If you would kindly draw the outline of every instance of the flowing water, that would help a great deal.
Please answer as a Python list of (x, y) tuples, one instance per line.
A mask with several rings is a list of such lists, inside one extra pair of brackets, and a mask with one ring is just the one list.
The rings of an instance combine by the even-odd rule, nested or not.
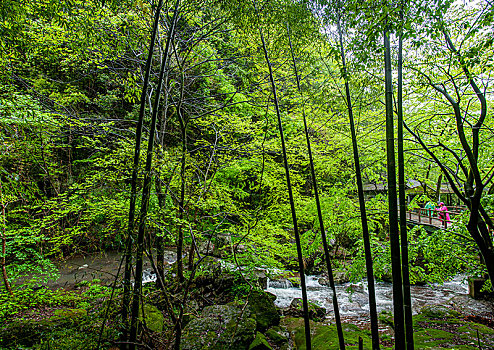
[[(122, 278), (124, 266), (122, 260), (122, 253), (118, 252), (106, 252), (108, 253), (93, 254), (82, 257), (76, 257), (57, 264), (59, 269), (59, 277), (54, 281), (47, 283), (51, 287), (71, 287), (82, 281), (90, 281), (97, 279), (108, 285), (114, 282), (118, 272), (120, 280)], [(156, 276), (153, 271), (151, 264), (147, 258), (144, 258), (143, 265), (143, 283), (156, 281)], [(165, 263), (170, 264), (176, 261), (176, 252), (170, 250), (165, 252)]]
[[(60, 277), (55, 281), (47, 284), (56, 287), (68, 287), (73, 286), (82, 281), (90, 281), (97, 278), (106, 284), (113, 283), (122, 259), (121, 253), (117, 252), (109, 252), (111, 253), (90, 255), (85, 257), (73, 258), (59, 265), (60, 271)], [(446, 305), (451, 298), (457, 295), (464, 295), (468, 293), (467, 284), (463, 281), (463, 277), (460, 276), (442, 285), (411, 286), (413, 312), (417, 313), (425, 304), (441, 304)], [(364, 316), (368, 314), (369, 309), (367, 285), (365, 280), (358, 283), (344, 283), (336, 286), (338, 302), (342, 316)], [(288, 307), (294, 298), (301, 298), (301, 289), (293, 286), (289, 280), (268, 280), (267, 291), (277, 296), (275, 303), (278, 307)], [(330, 288), (319, 284), (319, 276), (307, 276), (306, 278), (309, 300), (325, 308), (330, 318), (333, 314), (332, 295)], [(378, 311), (392, 311), (392, 283), (376, 282), (376, 298)], [(144, 260), (143, 283), (156, 281), (156, 276), (152, 270), (150, 262), (146, 259)], [(169, 265), (176, 260), (176, 252), (170, 250), (165, 253), (165, 260)], [(121, 277), (123, 273), (123, 265), (120, 272)]]
[[(457, 295), (464, 295), (468, 293), (468, 287), (462, 276), (459, 276), (454, 279), (441, 285), (435, 284), (424, 286), (411, 286), (412, 304), (412, 310), (416, 315), (424, 305), (437, 304), (447, 305), (451, 298)], [(366, 280), (358, 283), (349, 283), (341, 284), (336, 286), (337, 296), (341, 316), (363, 316), (368, 315), (369, 309), (368, 293)], [(308, 299), (316, 304), (325, 308), (328, 312), (329, 316), (333, 315), (332, 293), (329, 286), (323, 286), (318, 282), (319, 276), (307, 276), (306, 279)], [(274, 281), (268, 280), (268, 287), (266, 290), (276, 296), (275, 304), (279, 307), (288, 307), (294, 298), (301, 298), (302, 294), (300, 288), (293, 286), (288, 280), (280, 281)], [(378, 282), (375, 284), (376, 294), (376, 301), (378, 312), (385, 311), (392, 311), (392, 283)]]

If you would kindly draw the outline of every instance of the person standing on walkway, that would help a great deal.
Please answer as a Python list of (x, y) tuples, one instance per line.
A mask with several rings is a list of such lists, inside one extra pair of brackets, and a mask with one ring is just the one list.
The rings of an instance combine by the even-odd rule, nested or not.
[(425, 205), (425, 207), (424, 208), (427, 216), (430, 217), (432, 216), (432, 212), (434, 211), (436, 207), (435, 203), (429, 200)]
[(442, 202), (440, 202), (438, 208), (437, 208), (434, 210), (438, 211), (438, 215), (442, 223), (443, 223), (445, 227), (447, 227), (447, 223), (449, 223), (451, 222), (448, 210), (444, 203)]

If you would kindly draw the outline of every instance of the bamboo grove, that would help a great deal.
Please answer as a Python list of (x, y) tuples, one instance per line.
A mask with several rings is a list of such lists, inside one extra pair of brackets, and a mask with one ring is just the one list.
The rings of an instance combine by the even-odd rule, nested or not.
[[(443, 282), (460, 274), (483, 280), (482, 292), (491, 290), (494, 273), (494, 188), (492, 95), (494, 7), (488, 0), (464, 4), (452, 0), (376, 2), (319, 0), (311, 1), (271, 0), (233, 1), (184, 0), (46, 1), (30, 3), (7, 1), (0, 4), (0, 151), (0, 180), (2, 289), (0, 315), (8, 324), (16, 315), (41, 305), (70, 305), (86, 316), (98, 313), (97, 322), (89, 322), (78, 341), (91, 348), (224, 349), (271, 348), (322, 348), (307, 285), (309, 275), (325, 276), (335, 332), (334, 348), (362, 347), (415, 349), (412, 285)], [(254, 314), (257, 295), (269, 299), (269, 280), (278, 278), (300, 287), (300, 330), (285, 347), (263, 340), (270, 330)], [(63, 261), (97, 253), (116, 253), (118, 263), (106, 286), (91, 282), (73, 286), (80, 294), (48, 287), (58, 277)], [(348, 281), (363, 281), (368, 298), (368, 334), (354, 343), (347, 329), (337, 288), (342, 273)], [(421, 211), (425, 202), (440, 202), (446, 199), (463, 210), (450, 224), (433, 231), (411, 224), (406, 212)], [(197, 338), (191, 325), (206, 311), (226, 305), (240, 312), (234, 317), (225, 310), (219, 319), (234, 319), (234, 332), (222, 328), (217, 340)], [(385, 280), (392, 283), (392, 345), (382, 333), (376, 285)], [(248, 322), (255, 323), (247, 345), (237, 336)], [(151, 321), (145, 313), (165, 318), (162, 325), (149, 333)], [(19, 335), (4, 343), (21, 346), (25, 340)], [(153, 283), (145, 283), (145, 273), (154, 275)], [(28, 307), (26, 294), (36, 296)], [(223, 331), (230, 338), (218, 341)]]

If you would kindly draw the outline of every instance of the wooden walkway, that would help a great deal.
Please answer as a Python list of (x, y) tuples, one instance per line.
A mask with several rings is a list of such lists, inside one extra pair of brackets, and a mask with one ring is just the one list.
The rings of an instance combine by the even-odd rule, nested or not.
[(439, 216), (437, 211), (430, 209), (417, 208), (412, 210), (407, 211), (407, 220), (410, 224), (419, 225), (424, 225), (436, 228), (441, 229), (447, 228), (454, 224), (454, 218), (462, 213), (466, 209), (462, 207), (451, 207), (451, 209), (447, 211), (450, 217), (451, 221), (448, 222), (444, 219)]

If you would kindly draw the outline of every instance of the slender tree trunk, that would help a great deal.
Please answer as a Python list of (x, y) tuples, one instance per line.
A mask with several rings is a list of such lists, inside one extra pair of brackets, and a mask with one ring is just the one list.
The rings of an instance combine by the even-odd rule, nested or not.
[(395, 349), (406, 349), (404, 322), (404, 308), (402, 278), (402, 270), (400, 254), (400, 241), (398, 225), (398, 212), (396, 182), (396, 172), (394, 142), (393, 109), (393, 99), (392, 82), (391, 59), (389, 36), (388, 28), (385, 28), (384, 33), (385, 61), (385, 89), (386, 111), (386, 134), (388, 189), (389, 221), (389, 231), (391, 251), (393, 286), (394, 321), (395, 329)]
[(345, 53), (343, 43), (343, 35), (341, 27), (341, 20), (339, 14), (337, 24), (339, 36), (340, 52), (342, 63), (343, 76), (345, 84), (346, 99), (350, 125), (354, 160), (360, 211), (363, 237), (366, 266), (366, 270), (368, 282), (369, 300), (369, 308), (371, 323), (372, 347), (374, 350), (379, 349), (378, 319), (375, 292), (375, 283), (373, 269), (372, 253), (370, 243), (370, 237), (367, 219), (365, 202), (359, 157), (358, 147), (354, 120), (352, 103), (348, 80), (348, 75), (347, 71)]
[[(186, 159), (187, 145), (186, 136), (187, 138), (186, 129), (187, 126), (180, 109), (181, 107), (180, 105), (177, 109), (177, 113), (179, 117), (180, 126), (182, 135), (182, 147), (181, 168), (180, 172), (181, 184), (179, 202), (179, 226), (177, 246), (177, 276), (180, 283), (184, 282), (183, 267), (184, 237), (184, 225), (183, 223), (185, 211), (185, 181)], [(182, 95), (181, 98), (182, 101)]]
[(9, 282), (7, 273), (6, 268), (6, 214), (5, 210), (6, 204), (3, 198), (3, 190), (2, 183), (0, 180), (0, 205), (2, 209), (2, 226), (1, 233), (2, 255), (0, 260), (0, 264), (2, 269), (2, 274), (5, 287), (8, 293), (13, 297), (13, 293)]
[(131, 183), (131, 190), (129, 210), (129, 217), (127, 231), (127, 236), (125, 250), (125, 264), (123, 286), (123, 295), (122, 316), (124, 323), (124, 338), (128, 330), (128, 319), (130, 299), (132, 260), (132, 250), (135, 221), (135, 212), (137, 193), (137, 181), (140, 153), (142, 133), (142, 129), (144, 118), (147, 91), (149, 83), (152, 59), (159, 23), (160, 13), (164, 1), (160, 0), (155, 14), (153, 27), (145, 70), (145, 75), (141, 94), (139, 115), (138, 122), (136, 127), (135, 146)]
[[(403, 95), (402, 90), (403, 86), (402, 71), (402, 51), (403, 33), (401, 28), (399, 35), (398, 60), (398, 75), (397, 98), (397, 114), (398, 118), (397, 123), (398, 163), (399, 202), (401, 250), (402, 266), (403, 288), (405, 324), (407, 350), (414, 350), (413, 329), (413, 324), (410, 285), (408, 258), (408, 243), (407, 230), (406, 207), (405, 178), (404, 156), (403, 137)], [(401, 3), (400, 16), (402, 24), (403, 22), (403, 3)]]
[(139, 218), (139, 227), (137, 239), (136, 268), (135, 281), (133, 294), (132, 311), (132, 317), (129, 342), (130, 342), (130, 349), (134, 350), (137, 337), (138, 319), (139, 305), (141, 296), (142, 284), (143, 255), (144, 249), (144, 236), (151, 189), (151, 171), (154, 142), (159, 105), (164, 77), (167, 65), (170, 43), (174, 32), (178, 10), (181, 0), (177, 0), (175, 6), (173, 17), (168, 33), (159, 76), (157, 89), (154, 101), (149, 136), (145, 169), (145, 173), (141, 204), (141, 208)]
[(440, 199), (441, 187), (442, 179), (443, 175), (441, 174), (443, 173), (439, 174), (436, 186), (435, 199), (435, 200), (437, 203)]
[[(156, 253), (157, 265), (156, 263), (158, 277), (156, 281), (158, 286), (164, 279), (164, 242), (163, 236), (157, 234), (156, 239)], [(159, 178), (156, 176), (155, 182), (155, 186), (157, 194), (159, 206), (162, 209), (164, 209), (166, 205), (166, 195), (167, 194), (163, 193), (163, 189)]]
[[(306, 139), (311, 173), (311, 177), (313, 182), (314, 191), (317, 209), (319, 223), (322, 239), (328, 273), (329, 282), (332, 293), (332, 299), (339, 342), (340, 350), (345, 350), (345, 344), (343, 330), (341, 322), (336, 290), (331, 262), (324, 223), (318, 191), (317, 182), (314, 166), (311, 146), (308, 129), (305, 111), (305, 104), (303, 101), (302, 108), (305, 135)], [(297, 66), (291, 40), (290, 31), (287, 23), (287, 29), (290, 47), (298, 91), (302, 99), (303, 98)]]
[(301, 286), (304, 317), (306, 349), (312, 349), (311, 344), (311, 337), (308, 306), (307, 291), (305, 276), (305, 270), (299, 232), (291, 183), (285, 143), (280, 110), (277, 95), (276, 85), (274, 79), (271, 62), (270, 61), (263, 33), (261, 27), (261, 21), (255, 0), (253, 0), (254, 7), (258, 18), (258, 26), (266, 63), (268, 67), (270, 80), (273, 96), (277, 117), (283, 156), (286, 178), (287, 186), (291, 211), (297, 250)]
[(181, 71), (181, 86), (178, 104), (176, 107), (177, 114), (181, 132), (182, 142), (182, 151), (180, 175), (181, 186), (178, 205), (179, 215), (179, 221), (177, 245), (177, 277), (180, 284), (184, 281), (183, 269), (184, 263), (183, 264), (184, 241), (184, 224), (183, 222), (185, 214), (185, 195), (186, 165), (187, 143), (187, 128), (188, 120), (185, 119), (182, 110), (182, 103), (184, 98), (185, 80), (184, 69), (180, 62), (180, 60), (176, 49), (174, 45), (174, 54)]

